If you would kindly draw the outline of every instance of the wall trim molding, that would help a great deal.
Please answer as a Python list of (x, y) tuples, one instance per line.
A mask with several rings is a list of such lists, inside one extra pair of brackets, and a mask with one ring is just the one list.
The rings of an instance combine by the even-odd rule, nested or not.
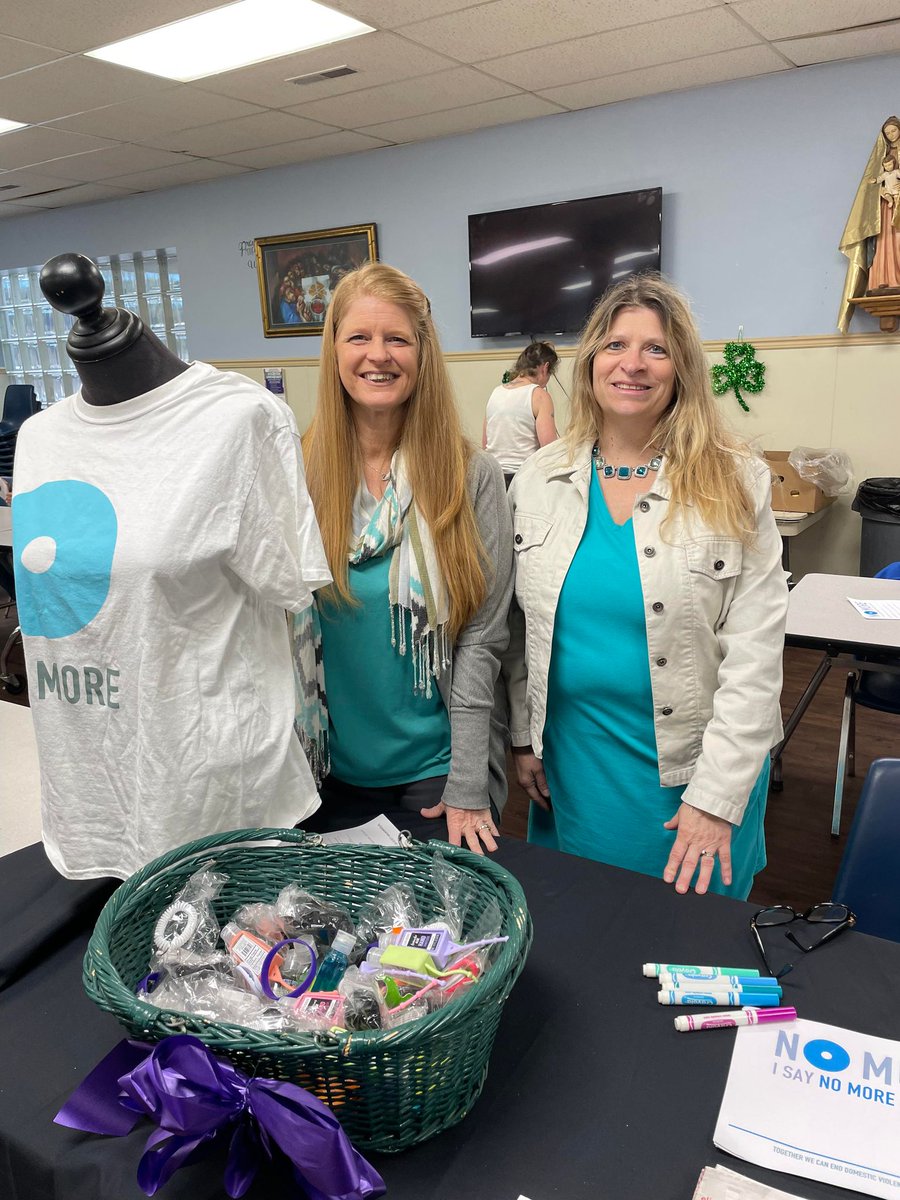
[[(900, 346), (900, 334), (870, 333), (842, 335), (838, 334), (801, 336), (778, 338), (748, 338), (758, 351), (805, 349), (848, 348), (878, 346)], [(216, 360), (215, 365), (224, 369), (260, 369), (273, 366), (314, 368), (319, 365), (318, 355), (290, 358), (279, 354), (263, 359)], [(512, 364), (521, 348), (518, 342), (508, 350), (477, 350), (448, 352), (443, 356), (447, 362), (456, 363), (487, 361), (502, 361)], [(704, 342), (707, 353), (722, 353), (726, 341)], [(575, 346), (557, 346), (561, 358), (574, 357)]]

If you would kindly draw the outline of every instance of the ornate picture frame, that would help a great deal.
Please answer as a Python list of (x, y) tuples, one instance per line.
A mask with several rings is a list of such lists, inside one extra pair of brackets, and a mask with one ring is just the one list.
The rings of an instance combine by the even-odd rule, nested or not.
[(258, 238), (254, 239), (264, 336), (269, 337), (321, 335), (326, 311), (334, 288), (343, 275), (367, 262), (377, 261), (376, 224), (370, 223), (353, 226)]

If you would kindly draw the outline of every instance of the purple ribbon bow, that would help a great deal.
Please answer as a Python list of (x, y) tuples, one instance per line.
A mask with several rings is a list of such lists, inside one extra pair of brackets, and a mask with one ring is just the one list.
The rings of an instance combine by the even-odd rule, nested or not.
[(129, 1134), (143, 1114), (150, 1117), (159, 1127), (150, 1134), (138, 1167), (137, 1182), (145, 1194), (152, 1196), (187, 1160), (222, 1134), (231, 1137), (223, 1183), (228, 1196), (236, 1200), (247, 1192), (261, 1164), (277, 1148), (290, 1160), (295, 1177), (312, 1200), (366, 1200), (383, 1195), (386, 1189), (381, 1177), (352, 1145), (334, 1114), (312, 1094), (293, 1084), (260, 1078), (249, 1079), (228, 1063), (218, 1060), (201, 1041), (189, 1035), (176, 1035), (153, 1046), (128, 1040), (122, 1041), (91, 1072), (55, 1117), (55, 1123), (88, 1132), (118, 1136)]

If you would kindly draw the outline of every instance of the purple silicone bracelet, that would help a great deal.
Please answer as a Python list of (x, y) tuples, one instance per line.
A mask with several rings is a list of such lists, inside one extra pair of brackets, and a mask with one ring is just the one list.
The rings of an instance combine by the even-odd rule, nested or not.
[[(295, 998), (303, 994), (311, 985), (315, 977), (318, 966), (316, 951), (314, 946), (304, 939), (300, 938), (289, 938), (281, 941), (272, 947), (266, 956), (260, 972), (260, 982), (263, 993), (268, 997), (276, 1001), (285, 998)], [(295, 944), (303, 944), (310, 953), (311, 961), (308, 973), (302, 984), (282, 997), (277, 995), (273, 992), (269, 978), (270, 969), (275, 957), (282, 948)]]

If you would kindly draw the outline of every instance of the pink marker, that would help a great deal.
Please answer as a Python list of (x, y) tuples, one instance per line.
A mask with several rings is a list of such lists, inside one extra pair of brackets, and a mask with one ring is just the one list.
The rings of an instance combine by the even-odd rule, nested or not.
[(796, 1009), (792, 1007), (780, 1007), (764, 1008), (744, 1007), (740, 1011), (719, 1014), (680, 1016), (675, 1018), (674, 1024), (676, 1030), (684, 1032), (705, 1029), (756, 1025), (760, 1023), (794, 1021), (797, 1016)]

